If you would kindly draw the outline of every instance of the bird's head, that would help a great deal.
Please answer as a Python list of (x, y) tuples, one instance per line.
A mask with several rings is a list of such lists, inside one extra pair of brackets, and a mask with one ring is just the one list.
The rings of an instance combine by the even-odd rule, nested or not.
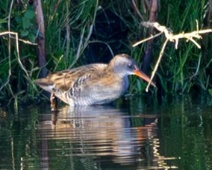
[[(115, 73), (123, 77), (126, 76), (131, 75), (135, 75), (139, 77), (149, 83), (150, 81), (149, 77), (141, 71), (140, 70), (135, 60), (129, 56), (125, 54), (118, 54), (120, 55), (116, 55), (111, 61), (110, 60), (109, 67), (111, 67)], [(151, 81), (151, 85), (155, 86), (156, 85), (152, 82)]]

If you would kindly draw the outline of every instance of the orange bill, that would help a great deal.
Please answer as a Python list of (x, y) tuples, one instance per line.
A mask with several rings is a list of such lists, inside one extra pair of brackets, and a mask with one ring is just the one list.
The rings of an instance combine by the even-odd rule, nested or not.
[(157, 86), (152, 82), (151, 81), (149, 77), (145, 74), (139, 70), (134, 70), (134, 74), (139, 77), (143, 79), (144, 80), (149, 83), (149, 81), (151, 85), (155, 87)]

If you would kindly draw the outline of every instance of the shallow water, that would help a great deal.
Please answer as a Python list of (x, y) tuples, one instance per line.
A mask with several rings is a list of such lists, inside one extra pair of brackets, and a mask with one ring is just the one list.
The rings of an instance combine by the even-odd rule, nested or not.
[(162, 103), (156, 100), (145, 98), (129, 100), (115, 106), (69, 107), (64, 105), (59, 107), (59, 113), (52, 113), (49, 108), (49, 104), (35, 105), (21, 107), (17, 110), (9, 109), (0, 109), (0, 169), (73, 169), (80, 170), (87, 169), (91, 170), (96, 169), (179, 169), (212, 169), (212, 108), (209, 99), (201, 97), (194, 99), (190, 97), (177, 97), (173, 98), (164, 98)]

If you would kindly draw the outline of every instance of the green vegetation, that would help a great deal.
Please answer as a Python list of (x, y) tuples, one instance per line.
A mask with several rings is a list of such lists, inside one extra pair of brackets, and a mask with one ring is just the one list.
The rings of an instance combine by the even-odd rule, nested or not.
[[(144, 6), (144, 1), (134, 0), (137, 4), (137, 8), (144, 20), (141, 19), (133, 7), (132, 2), (127, 0), (106, 1), (96, 0), (61, 1), (53, 0), (44, 0), (42, 5), (44, 17), (46, 46), (47, 68), (50, 72), (64, 69), (79, 65), (86, 64), (87, 59), (91, 45), (95, 45), (99, 46), (99, 51), (94, 50), (97, 55), (103, 54), (106, 47), (110, 52), (115, 54), (124, 52), (129, 54), (135, 58), (138, 62), (142, 62), (143, 53), (145, 49), (145, 43), (133, 48), (132, 44), (139, 40), (144, 39), (146, 35), (146, 28), (140, 26), (141, 21), (147, 21), (149, 17), (149, 11), (148, 7)], [(21, 1), (0, 1), (0, 33), (8, 31), (17, 32), (20, 38), (25, 41), (19, 41), (19, 54), (16, 48), (15, 39), (9, 39), (9, 34), (0, 34), (0, 95), (0, 100), (15, 99), (33, 99), (40, 93), (40, 89), (33, 83), (34, 79), (38, 78), (40, 70), (38, 66), (38, 62), (35, 44), (38, 31), (35, 19), (34, 6), (26, 0)], [(211, 91), (211, 70), (212, 38), (212, 34), (204, 34), (202, 40), (197, 42), (203, 47), (199, 50), (193, 43), (180, 40), (179, 45), (176, 51), (174, 44), (169, 42), (156, 75), (157, 83), (161, 84), (161, 89), (166, 93), (183, 93)], [(161, 0), (158, 15), (158, 22), (172, 29), (173, 33), (188, 32), (196, 30), (196, 19), (199, 24), (199, 29), (203, 29), (211, 26), (211, 16), (212, 12), (208, 4), (211, 2), (206, 0), (198, 1), (189, 0), (185, 1), (181, 0), (177, 1), (165, 0)], [(151, 68), (153, 69), (165, 37), (161, 36), (154, 40), (152, 50), (153, 56), (151, 62)], [(143, 92), (146, 85), (136, 79), (132, 78), (131, 88), (128, 93), (134, 93)], [(111, 24), (116, 21), (114, 30), (110, 27), (106, 27), (105, 30), (100, 30), (105, 27), (97, 27), (97, 21), (101, 21), (100, 13), (106, 14), (108, 18), (107, 22)], [(95, 55), (89, 55), (89, 61), (95, 61)], [(109, 20), (115, 16), (116, 20)], [(113, 31), (105, 33), (111, 28)], [(25, 42), (27, 41), (31, 42), (31, 44)]]

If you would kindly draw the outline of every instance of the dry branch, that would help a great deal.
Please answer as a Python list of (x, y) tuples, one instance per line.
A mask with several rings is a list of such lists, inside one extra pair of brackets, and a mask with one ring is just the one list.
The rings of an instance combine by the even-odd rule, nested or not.
[[(15, 37), (16, 45), (17, 59), (20, 66), (25, 73), (27, 77), (29, 77), (28, 73), (21, 61), (20, 56), (19, 49), (19, 45), (18, 41), (19, 41), (18, 33), (9, 31), (4, 32), (0, 33), (0, 36), (9, 35), (10, 38), (11, 36), (11, 35)], [(9, 83), (9, 80), (11, 72), (11, 64), (9, 67), (9, 74), (7, 80), (0, 88), (0, 90)], [(9, 58), (9, 63), (11, 63), (10, 59), (11, 60), (10, 58)], [(10, 57), (10, 54), (9, 55)]]
[(148, 89), (153, 78), (156, 72), (162, 57), (166, 46), (168, 42), (168, 41), (173, 42), (175, 42), (175, 48), (177, 49), (178, 47), (179, 39), (186, 39), (186, 41), (190, 41), (194, 43), (198, 48), (202, 48), (201, 47), (197, 42), (195, 39), (200, 39), (203, 37), (199, 34), (204, 34), (212, 32), (212, 29), (199, 30), (198, 23), (197, 21), (197, 30), (189, 33), (184, 33), (184, 32), (177, 34), (173, 34), (171, 30), (165, 26), (163, 26), (156, 22), (142, 22), (142, 25), (148, 28), (151, 27), (152, 27), (158, 30), (160, 33), (145, 39), (138, 42), (133, 45), (133, 47), (134, 47), (140, 44), (156, 37), (162, 34), (164, 34), (166, 38), (161, 50), (157, 61), (150, 79), (150, 81), (146, 88), (146, 91), (148, 91)]

